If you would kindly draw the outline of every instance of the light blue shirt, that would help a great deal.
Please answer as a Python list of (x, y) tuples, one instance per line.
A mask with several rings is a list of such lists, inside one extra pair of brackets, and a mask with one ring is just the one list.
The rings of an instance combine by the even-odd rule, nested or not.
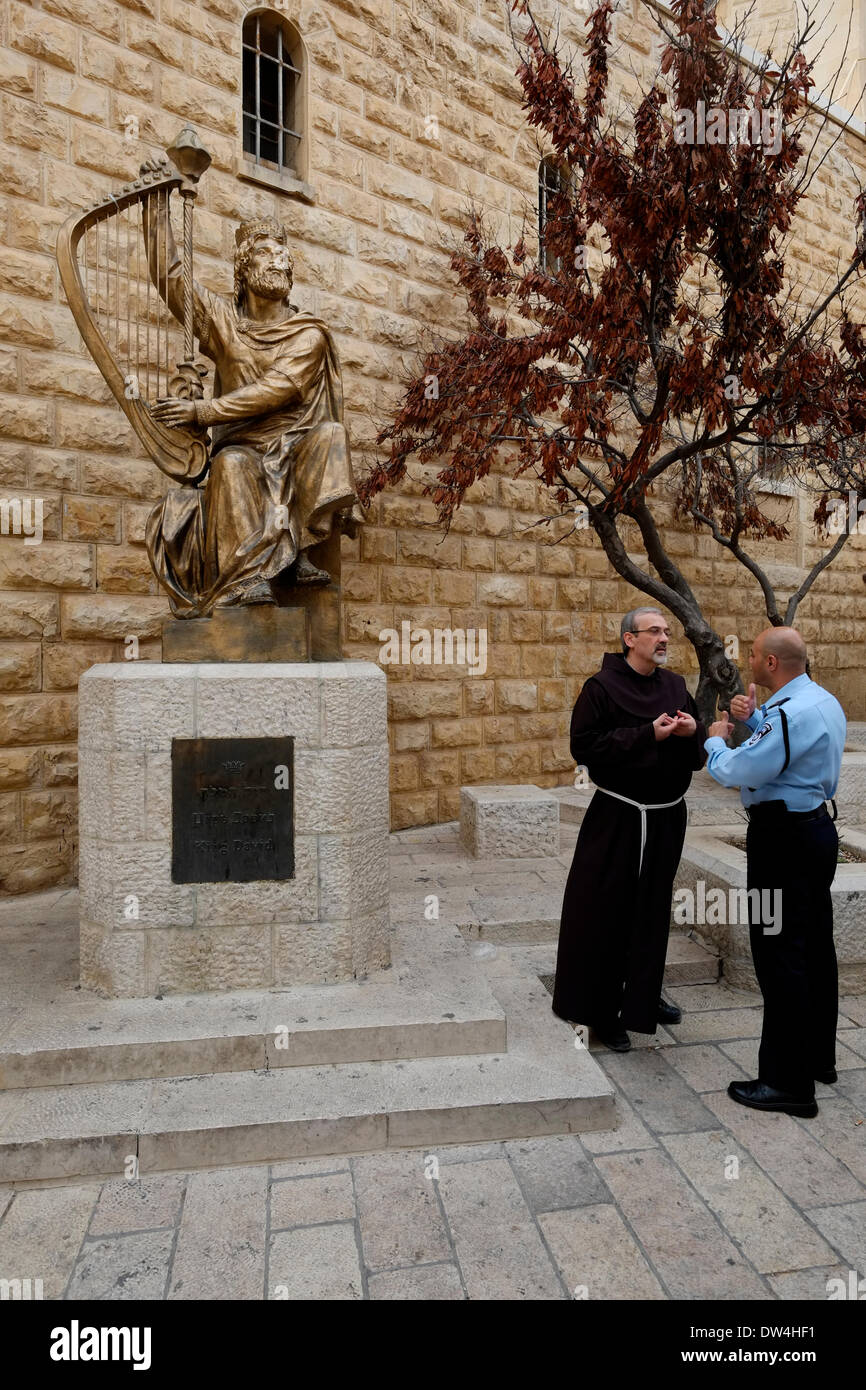
[[(728, 748), (724, 740), (717, 736), (706, 739), (704, 746), (708, 756), (707, 768), (711, 776), (724, 787), (740, 787), (743, 805), (747, 807), (766, 801), (783, 800), (790, 811), (800, 812), (811, 811), (836, 794), (846, 733), (846, 720), (841, 706), (833, 695), (812, 681), (804, 672), (781, 687), (745, 722), (753, 731), (751, 739), (736, 748)], [(789, 762), (783, 773), (786, 754), (782, 719), (778, 707), (784, 701), (790, 752)]]

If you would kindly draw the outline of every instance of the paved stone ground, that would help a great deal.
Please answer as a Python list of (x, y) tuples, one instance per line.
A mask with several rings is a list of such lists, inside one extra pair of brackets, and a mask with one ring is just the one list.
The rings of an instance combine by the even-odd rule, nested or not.
[(437, 896), (439, 921), (454, 922), (467, 929), (466, 935), (493, 936), (495, 927), (519, 928), (513, 935), (523, 941), (532, 940), (536, 927), (545, 939), (558, 929), (565, 884), (580, 827), (566, 823), (560, 825), (560, 854), (544, 858), (471, 860), (461, 848), (457, 821), (430, 827), (397, 832), (390, 835), (391, 905), (392, 921), (404, 915), (416, 917), (423, 911), (427, 894)]
[[(735, 1105), (725, 1094), (728, 1081), (756, 1074), (761, 1015), (759, 996), (715, 984), (692, 984), (666, 990), (684, 1010), (683, 1022), (651, 1038), (635, 1036), (636, 1049), (622, 1056), (594, 1046), (592, 1052), (616, 1088), (620, 1126), (610, 1132), (291, 1162), (0, 1190), (0, 1278), (42, 1278), (45, 1299), (279, 1299), (506, 1300), (514, 1299), (827, 1300), (827, 1279), (866, 1275), (866, 996), (841, 1000), (837, 1086), (818, 1086), (819, 1114), (813, 1121), (759, 1114)], [(577, 827), (562, 825), (561, 854), (546, 861), (467, 864), (452, 824), (392, 835), (393, 912), (420, 913), (430, 893), (439, 897), (440, 920), (459, 921), (478, 951), (512, 953), (539, 976), (554, 970), (556, 924)]]
[(26, 1188), (0, 1193), (0, 1275), (43, 1279), (45, 1299), (479, 1299), (827, 1299), (827, 1279), (866, 1273), (866, 997), (842, 1001), (837, 1086), (818, 1086), (820, 1113), (813, 1121), (758, 1114), (733, 1104), (724, 1093), (729, 1079), (754, 1074), (761, 1014), (755, 998), (715, 984), (669, 990), (685, 1012), (671, 1045), (616, 1055), (601, 1047), (593, 1053), (619, 1091), (620, 1128), (603, 1133), (397, 1152)]

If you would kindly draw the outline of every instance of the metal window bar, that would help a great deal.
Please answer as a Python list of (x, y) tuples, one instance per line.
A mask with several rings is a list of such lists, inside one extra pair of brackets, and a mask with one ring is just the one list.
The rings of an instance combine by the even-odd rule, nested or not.
[[(550, 195), (561, 191), (562, 183), (560, 172), (548, 159), (543, 159), (539, 166), (538, 207), (539, 261), (542, 271), (548, 270), (548, 257), (544, 242), (544, 235), (547, 218), (547, 206)], [(556, 258), (550, 258), (550, 269), (556, 269)]]
[[(300, 143), (301, 134), (286, 123), (287, 98), (292, 94), (301, 76), (300, 70), (293, 64), (284, 44), (283, 27), (278, 21), (275, 26), (277, 42), (276, 56), (262, 48), (262, 15), (256, 15), (245, 22), (241, 48), (252, 56), (254, 69), (254, 88), (251, 92), (245, 77), (243, 99), (244, 148), (246, 153), (254, 153), (256, 164), (263, 163), (261, 148), (263, 125), (275, 132), (275, 138), (265, 134), (266, 143), (276, 146), (276, 160), (269, 160), (265, 157), (264, 162), (275, 164), (279, 170), (292, 168), (287, 154), (290, 139)], [(262, 114), (262, 59), (276, 65), (277, 91), (277, 122), (266, 121)], [(254, 17), (255, 43), (248, 40)], [(254, 110), (250, 109), (251, 99), (254, 100)], [(291, 74), (290, 80), (286, 80), (285, 74)]]

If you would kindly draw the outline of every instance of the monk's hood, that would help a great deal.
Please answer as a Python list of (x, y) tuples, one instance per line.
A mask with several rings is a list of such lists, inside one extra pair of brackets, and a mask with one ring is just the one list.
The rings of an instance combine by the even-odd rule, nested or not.
[(653, 721), (662, 711), (674, 715), (682, 706), (687, 690), (683, 676), (658, 668), (646, 677), (633, 670), (622, 653), (606, 653), (603, 658), (602, 667), (595, 677), (619, 708), (636, 717)]

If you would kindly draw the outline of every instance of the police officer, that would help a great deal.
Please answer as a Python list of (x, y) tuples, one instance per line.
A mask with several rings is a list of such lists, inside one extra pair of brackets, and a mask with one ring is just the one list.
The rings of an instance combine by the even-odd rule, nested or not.
[[(757, 1080), (730, 1083), (728, 1093), (735, 1101), (751, 1107), (809, 1117), (817, 1114), (813, 1082), (836, 1082), (835, 1047), (838, 1004), (838, 985), (830, 890), (837, 863), (838, 835), (825, 803), (836, 793), (847, 724), (838, 700), (806, 675), (806, 646), (794, 628), (772, 627), (760, 634), (752, 644), (749, 658), (753, 680), (748, 693), (731, 700), (731, 713), (749, 726), (753, 735), (737, 749), (725, 746), (734, 728), (726, 710), (709, 729), (705, 744), (708, 771), (723, 787), (739, 786), (749, 820), (747, 835), (747, 886), (760, 892), (749, 894), (750, 938), (756, 974), (765, 1004)], [(755, 683), (771, 691), (766, 703), (756, 708)]]

